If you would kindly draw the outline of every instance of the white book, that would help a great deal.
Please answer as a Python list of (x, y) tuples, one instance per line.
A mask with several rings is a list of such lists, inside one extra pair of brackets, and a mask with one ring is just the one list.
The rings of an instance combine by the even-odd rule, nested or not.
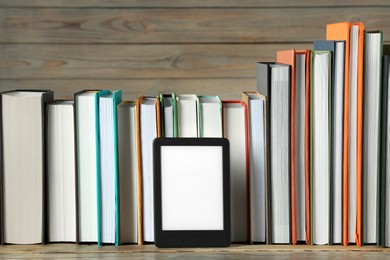
[(138, 175), (137, 171), (138, 167), (136, 133), (136, 102), (122, 102), (118, 107), (118, 143), (119, 165), (120, 212), (120, 239), (122, 243), (138, 243)]
[(295, 76), (296, 84), (296, 97), (295, 128), (296, 126), (295, 134), (296, 144), (295, 148), (296, 158), (295, 170), (296, 174), (296, 183), (295, 187), (296, 193), (296, 225), (297, 241), (306, 241), (306, 214), (305, 205), (306, 201), (305, 194), (305, 146), (306, 148), (305, 139), (305, 115), (306, 82), (306, 54), (296, 54)]
[(271, 65), (271, 78), (272, 100), (270, 103), (270, 144), (271, 154), (270, 158), (271, 180), (271, 214), (272, 232), (271, 230), (272, 243), (290, 243), (290, 190), (290, 119), (290, 81), (290, 70), (288, 66), (277, 65)]
[(98, 105), (99, 107), (98, 96), (107, 92), (101, 91), (84, 91), (75, 94), (76, 114), (77, 162), (78, 194), (78, 198), (79, 242), (98, 242), (98, 211), (97, 182), (97, 177), (100, 172), (99, 144), (99, 122)]
[(330, 129), (331, 108), (330, 107), (331, 93), (330, 89), (331, 83), (331, 51), (312, 51), (312, 64), (313, 70), (311, 75), (312, 79), (311, 92), (312, 90), (311, 110), (312, 114), (311, 131), (312, 138), (311, 143), (311, 151), (312, 157), (311, 161), (312, 195), (312, 226), (313, 232), (312, 243), (320, 245), (328, 244), (330, 240), (329, 235), (330, 211), (330, 187), (329, 183), (330, 179), (330, 147), (331, 142)]
[(247, 241), (247, 234), (248, 226), (247, 219), (248, 215), (247, 186), (248, 177), (247, 160), (247, 123), (246, 121), (247, 113), (245, 104), (238, 101), (234, 103), (223, 102), (224, 128), (224, 137), (228, 139), (230, 144), (230, 179), (231, 213), (231, 242), (242, 242)]
[(379, 198), (378, 194), (380, 166), (380, 115), (381, 97), (382, 53), (383, 37), (380, 31), (365, 32), (364, 72), (364, 103), (363, 120), (364, 124), (363, 139), (363, 219), (363, 243), (367, 244), (376, 244), (378, 235), (378, 224)]
[(333, 115), (333, 190), (333, 243), (342, 243), (342, 195), (343, 167), (343, 134), (344, 90), (344, 76), (345, 42), (341, 41), (337, 41), (335, 44), (335, 51), (333, 59), (335, 59), (334, 64), (334, 72)]
[(74, 111), (74, 101), (63, 101), (59, 100), (48, 105), (47, 112), (47, 169), (49, 225), (49, 242), (76, 242), (76, 165), (75, 142)]
[(198, 115), (199, 121), (198, 119), (199, 131), (199, 137), (222, 137), (222, 105), (221, 101), (218, 96), (200, 96), (199, 99), (199, 111)]
[(100, 198), (101, 206), (100, 210), (101, 214), (101, 221), (100, 226), (101, 232), (101, 236), (98, 240), (99, 243), (112, 243), (119, 244), (119, 222), (119, 212), (118, 163), (118, 148), (117, 125), (117, 105), (121, 102), (122, 90), (111, 91), (106, 94), (99, 97), (99, 126), (100, 172)]
[(244, 92), (243, 95), (243, 99), (248, 105), (249, 133), (249, 154), (250, 190), (251, 228), (251, 241), (256, 242), (266, 242), (266, 192), (267, 188), (266, 183), (267, 174), (266, 155), (266, 141), (265, 137), (266, 131), (265, 127), (266, 123), (265, 121), (266, 97), (258, 93)]
[(198, 116), (198, 99), (196, 95), (177, 95), (178, 127), (178, 137), (198, 137), (198, 122), (197, 124)]
[(45, 143), (45, 114), (44, 105), (53, 100), (53, 91), (41, 91), (18, 90), (1, 93), (2, 133), (2, 161), (3, 165), (2, 173), (3, 181), (2, 185), (3, 213), (3, 242), (13, 244), (34, 244), (43, 242), (44, 228), (44, 213), (46, 209), (44, 205), (45, 195), (44, 191), (45, 165), (46, 159), (44, 155)]
[(153, 171), (153, 141), (157, 136), (158, 125), (157, 127), (156, 98), (151, 98), (145, 97), (140, 100), (140, 119), (139, 123), (140, 127), (140, 143), (142, 163), (142, 172), (143, 216), (143, 237), (145, 242), (154, 242), (154, 210)]

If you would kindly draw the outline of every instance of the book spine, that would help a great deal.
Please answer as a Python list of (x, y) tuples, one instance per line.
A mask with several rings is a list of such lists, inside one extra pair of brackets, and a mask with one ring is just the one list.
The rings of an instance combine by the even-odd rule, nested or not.
[(43, 227), (42, 234), (42, 244), (47, 244), (48, 242), (49, 229), (48, 218), (48, 198), (47, 175), (48, 177), (46, 160), (47, 156), (47, 144), (46, 146), (47, 140), (46, 141), (47, 133), (47, 120), (46, 116), (47, 106), (48, 103), (53, 101), (54, 97), (54, 91), (46, 91), (42, 96), (41, 110), (42, 126), (42, 140), (43, 144), (42, 145), (43, 149), (42, 154), (43, 152), (42, 161), (43, 170), (42, 177), (43, 175), (42, 184), (43, 191), (42, 198), (43, 199), (42, 206), (42, 229)]
[(2, 102), (3, 96), (4, 95), (0, 94), (0, 245), (4, 245), (4, 220), (3, 222), (4, 216), (3, 195), (3, 145), (3, 111)]
[(118, 106), (122, 101), (122, 91), (120, 90), (113, 93), (113, 109), (114, 131), (114, 175), (115, 181), (114, 179), (115, 185), (115, 225), (116, 223), (115, 230), (115, 245), (118, 246), (121, 244), (120, 237), (120, 200), (119, 177), (119, 164), (118, 141), (118, 122), (117, 117), (118, 119), (117, 110)]
[(141, 117), (140, 112), (141, 103), (143, 99), (142, 95), (138, 100), (136, 106), (136, 132), (137, 154), (137, 162), (138, 160), (137, 167), (138, 165), (137, 172), (138, 177), (137, 175), (138, 184), (137, 182), (138, 198), (138, 243), (139, 245), (143, 245), (144, 241), (143, 240), (143, 196), (142, 169), (142, 165), (141, 144), (141, 138), (140, 123)]

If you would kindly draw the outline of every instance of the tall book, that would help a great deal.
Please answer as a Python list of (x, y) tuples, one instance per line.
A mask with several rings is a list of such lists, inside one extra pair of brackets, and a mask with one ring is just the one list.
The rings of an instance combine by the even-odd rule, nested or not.
[(355, 243), (360, 246), (362, 242), (362, 171), (363, 131), (363, 67), (364, 35), (364, 25), (360, 22), (355, 23), (343, 22), (342, 23), (328, 24), (326, 30), (326, 40), (342, 40), (346, 41), (345, 52), (344, 103), (344, 127), (343, 150), (343, 244)]
[(331, 79), (331, 147), (332, 155), (330, 158), (331, 162), (330, 189), (330, 229), (329, 231), (330, 235), (329, 240), (330, 244), (341, 244), (342, 240), (342, 199), (343, 157), (343, 117), (344, 89), (345, 41), (332, 41), (320, 40), (313, 43), (314, 50), (318, 51), (323, 50), (330, 51), (332, 54)]
[(289, 65), (270, 62), (258, 62), (256, 65), (257, 91), (267, 98), (266, 107), (266, 143), (269, 144), (267, 148), (268, 173), (267, 178), (267, 229), (266, 240), (270, 245), (271, 243), (284, 244), (291, 243), (291, 230), (290, 175), (290, 87), (291, 79), (290, 75), (291, 69)]
[(390, 45), (385, 45), (383, 50), (386, 55), (383, 56), (382, 77), (382, 83), (381, 128), (381, 139), (380, 146), (381, 154), (380, 187), (380, 195), (379, 238), (379, 245), (386, 247), (390, 247), (390, 106), (390, 93), (389, 89), (390, 83)]
[(233, 100), (229, 101), (223, 101), (223, 136), (229, 140), (230, 146), (230, 176), (231, 220), (231, 242), (245, 242), (250, 240), (250, 232), (249, 225), (250, 221), (249, 194), (249, 180), (248, 141), (248, 127), (247, 108), (246, 104), (238, 100)]
[(45, 227), (47, 210), (46, 205), (46, 194), (45, 190), (46, 180), (46, 154), (45, 143), (46, 127), (45, 113), (47, 103), (53, 101), (53, 92), (46, 90), (17, 90), (1, 93), (1, 150), (2, 154), (0, 172), (2, 188), (1, 198), (3, 243), (16, 244), (34, 244), (46, 242)]
[(311, 55), (311, 112), (311, 150), (310, 148), (311, 156), (311, 211), (312, 215), (311, 219), (312, 227), (312, 244), (322, 245), (330, 243), (330, 198), (331, 152), (331, 60), (331, 51), (313, 51)]
[(363, 219), (363, 244), (377, 244), (379, 232), (379, 185), (380, 163), (380, 145), (381, 97), (382, 81), (381, 83), (382, 65), (383, 31), (365, 31), (364, 71), (364, 114), (363, 145)]
[(291, 224), (292, 244), (296, 244), (299, 241), (304, 241), (310, 245), (310, 211), (309, 207), (310, 203), (309, 178), (310, 173), (309, 146), (309, 124), (310, 120), (309, 113), (310, 62), (310, 50), (291, 50), (277, 51), (277, 62), (287, 64), (291, 66), (291, 87), (290, 91), (291, 95), (291, 118), (290, 139), (291, 145), (290, 149), (291, 165)]
[(198, 105), (199, 101), (197, 96), (193, 94), (186, 95), (177, 95), (177, 102), (178, 124), (178, 137), (198, 137)]
[(138, 206), (142, 203), (139, 199), (138, 192), (138, 175), (137, 171), (138, 167), (137, 154), (136, 129), (136, 115), (137, 113), (136, 102), (124, 101), (118, 105), (117, 111), (118, 119), (118, 144), (119, 166), (119, 189), (120, 193), (119, 197), (120, 201), (120, 241), (122, 244), (127, 243), (138, 243), (138, 223), (139, 218), (138, 213)]
[(267, 171), (266, 144), (266, 131), (265, 127), (266, 117), (266, 97), (257, 92), (242, 92), (242, 99), (248, 108), (248, 119), (249, 129), (248, 133), (249, 145), (249, 163), (250, 185), (249, 189), (250, 212), (251, 242), (264, 243), (266, 242), (266, 189), (267, 185), (266, 181)]
[(78, 199), (78, 224), (79, 242), (97, 242), (101, 235), (100, 223), (101, 223), (100, 215), (101, 209), (101, 199), (99, 190), (100, 184), (100, 167), (99, 134), (99, 97), (108, 93), (108, 90), (85, 90), (75, 94), (76, 136), (77, 172), (78, 191), (77, 195)]
[(77, 242), (77, 208), (76, 189), (77, 185), (76, 178), (76, 152), (75, 148), (76, 144), (75, 139), (74, 101), (68, 100), (58, 100), (47, 105), (47, 179), (48, 186), (47, 190), (48, 194), (48, 220), (49, 242)]
[(161, 137), (160, 102), (158, 97), (148, 97), (140, 96), (137, 103), (137, 139), (138, 173), (138, 184), (139, 204), (138, 208), (139, 212), (138, 216), (140, 221), (139, 225), (139, 232), (138, 243), (142, 244), (145, 242), (154, 242), (154, 200), (153, 185), (154, 181), (153, 172), (153, 140), (157, 137)]
[(122, 100), (122, 90), (117, 90), (115, 91), (111, 91), (99, 97), (99, 142), (101, 171), (100, 172), (100, 185), (98, 188), (98, 193), (100, 193), (101, 201), (101, 224), (100, 222), (101, 235), (98, 239), (98, 244), (100, 245), (104, 243), (119, 245), (120, 241), (120, 236), (119, 219), (120, 215), (119, 178), (118, 151), (118, 141), (117, 106)]
[(173, 94), (160, 94), (161, 118), (161, 133), (163, 137), (168, 137), (166, 138), (174, 137), (178, 137), (178, 126), (177, 103), (177, 98), (175, 93), (171, 93)]
[(222, 103), (218, 96), (198, 96), (199, 103), (198, 118), (199, 137), (222, 137)]

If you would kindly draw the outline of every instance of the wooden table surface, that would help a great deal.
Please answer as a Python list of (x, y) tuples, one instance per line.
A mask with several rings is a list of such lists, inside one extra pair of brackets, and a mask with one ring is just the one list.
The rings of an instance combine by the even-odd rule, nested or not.
[(234, 244), (227, 248), (200, 248), (170, 249), (159, 249), (152, 245), (146, 245), (142, 246), (134, 245), (129, 245), (117, 247), (113, 246), (82, 245), (68, 244), (51, 244), (49, 245), (6, 245), (0, 247), (0, 259), (18, 259), (22, 258), (37, 259), (71, 259), (75, 258), (82, 259), (124, 259), (128, 258), (151, 259), (198, 259), (202, 258), (207, 259), (245, 259), (249, 258), (274, 259), (330, 259), (334, 260), (341, 259), (368, 259), (372, 260), (381, 259), (390, 259), (390, 248), (383, 248), (375, 246), (366, 246), (362, 247), (350, 246), (346, 247), (342, 246), (310, 246), (300, 245), (296, 246), (282, 245), (250, 245)]

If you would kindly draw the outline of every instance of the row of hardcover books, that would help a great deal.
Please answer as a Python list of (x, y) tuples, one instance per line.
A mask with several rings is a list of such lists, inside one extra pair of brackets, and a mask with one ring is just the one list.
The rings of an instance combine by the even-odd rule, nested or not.
[[(266, 135), (267, 189), (267, 216), (272, 225), (267, 229), (268, 241), (295, 244), (301, 241), (310, 244), (378, 244), (390, 247), (389, 232), (389, 178), (389, 118), (389, 104), (388, 100), (390, 49), (383, 46), (383, 31), (365, 31), (362, 23), (344, 23), (328, 24), (326, 28), (326, 41), (314, 41), (314, 50), (290, 50), (277, 52), (277, 63), (257, 63), (257, 89), (265, 98)], [(288, 226), (281, 233), (276, 227), (275, 222)]]
[(388, 112), (389, 56), (383, 54), (383, 33), (379, 31), (364, 31), (363, 23), (327, 24), (327, 40), (314, 42), (314, 50), (290, 50), (277, 52), (277, 63), (256, 63), (257, 92), (243, 92), (241, 100), (222, 101), (216, 96), (162, 94), (157, 97), (141, 97), (136, 101), (122, 101), (122, 91), (88, 90), (75, 94), (74, 101), (64, 100), (53, 101), (53, 92), (24, 90), (1, 93), (1, 149), (1, 239), (3, 243), (23, 244), (47, 242), (89, 242), (101, 244), (141, 243), (154, 241), (153, 183), (152, 144), (155, 137), (226, 137), (230, 143), (231, 208), (232, 242), (330, 244), (377, 244), (388, 246), (390, 189), (386, 183), (390, 178), (387, 162), (389, 137)]
[[(103, 244), (110, 244), (154, 242), (153, 175), (152, 143), (156, 137), (228, 137), (231, 146), (232, 210), (233, 241), (240, 242), (247, 241), (249, 212), (248, 131), (247, 104), (241, 100), (222, 101), (216, 96), (178, 95), (173, 94), (156, 97), (141, 97), (136, 101), (122, 101), (122, 91), (88, 90), (76, 93), (74, 100), (53, 100), (53, 92), (44, 90), (15, 90), (1, 93), (2, 123), (2, 168), (1, 177), (3, 190), (1, 200), (2, 204), (2, 242), (8, 244), (30, 244), (46, 242), (85, 242)], [(244, 93), (246, 103), (250, 97), (261, 94)]]

